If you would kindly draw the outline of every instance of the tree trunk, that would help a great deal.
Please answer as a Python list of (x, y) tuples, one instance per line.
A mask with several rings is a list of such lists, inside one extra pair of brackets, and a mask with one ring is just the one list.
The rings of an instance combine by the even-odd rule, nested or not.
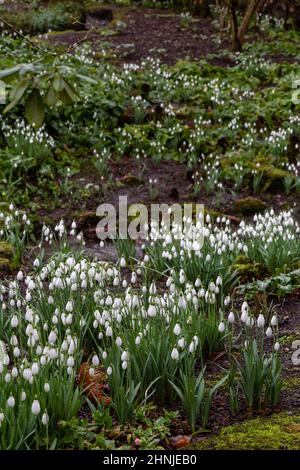
[(242, 47), (241, 42), (239, 38), (238, 31), (238, 23), (237, 19), (236, 6), (234, 2), (230, 1), (229, 7), (230, 9), (231, 19), (232, 39), (232, 48), (234, 52), (242, 51)]
[(251, 19), (257, 8), (260, 4), (260, 6), (264, 4), (266, 0), (250, 0), (249, 6), (248, 7), (244, 16), (238, 32), (238, 37), (241, 45), (242, 44), (243, 44)]

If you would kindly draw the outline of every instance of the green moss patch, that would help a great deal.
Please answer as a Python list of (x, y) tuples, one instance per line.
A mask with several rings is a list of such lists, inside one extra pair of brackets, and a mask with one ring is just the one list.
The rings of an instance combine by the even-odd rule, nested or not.
[(249, 420), (241, 424), (230, 426), (223, 428), (219, 434), (202, 440), (197, 443), (190, 446), (191, 449), (204, 450), (296, 450), (300, 450), (300, 415), (295, 415), (291, 416), (286, 413), (279, 413), (267, 418), (261, 417)]

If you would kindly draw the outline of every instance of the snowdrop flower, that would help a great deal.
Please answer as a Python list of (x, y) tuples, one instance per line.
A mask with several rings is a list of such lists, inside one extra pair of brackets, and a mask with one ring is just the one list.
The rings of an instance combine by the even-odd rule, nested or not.
[(179, 359), (179, 353), (177, 349), (175, 348), (174, 347), (171, 353), (171, 358), (176, 361), (180, 360)]
[(122, 343), (122, 339), (118, 336), (116, 339), (116, 341), (115, 341), (117, 346), (120, 347), (121, 347)]
[(67, 302), (66, 307), (66, 311), (68, 312), (72, 312), (73, 310), (73, 306), (74, 308), (73, 300), (72, 302), (71, 300)]
[(148, 316), (151, 317), (155, 317), (156, 315), (156, 307), (154, 305), (150, 305), (148, 308)]
[(35, 399), (32, 404), (31, 410), (33, 415), (38, 416), (41, 411), (41, 409), (39, 401), (36, 399)]
[(258, 328), (263, 328), (265, 325), (265, 320), (263, 315), (261, 314), (260, 313), (257, 319), (257, 324)]
[(43, 425), (46, 426), (48, 425), (49, 421), (49, 417), (47, 413), (48, 412), (44, 412), (42, 416), (42, 419), (41, 420)]
[(271, 325), (274, 326), (272, 327), (277, 326), (278, 322), (277, 317), (276, 315), (273, 315), (271, 321)]
[(13, 408), (15, 405), (15, 398), (12, 396), (10, 396), (7, 400), (7, 404), (9, 408)]
[(112, 329), (109, 325), (106, 329), (106, 335), (107, 337), (111, 337), (113, 333)]
[(121, 356), (121, 360), (123, 361), (127, 361), (128, 359), (128, 353), (127, 351), (123, 351), (122, 355)]
[(92, 358), (92, 363), (94, 367), (98, 367), (100, 363), (99, 359), (97, 355), (94, 355)]
[(48, 393), (50, 391), (50, 387), (49, 383), (45, 383), (44, 385), (44, 389), (45, 393)]
[(268, 327), (266, 331), (266, 336), (270, 338), (270, 336), (271, 338), (273, 333), (272, 332), (272, 328), (270, 327)]
[(17, 315), (13, 315), (13, 317), (11, 319), (11, 326), (12, 328), (16, 328), (17, 327), (19, 323)]
[(229, 323), (232, 323), (230, 324), (234, 323), (235, 319), (235, 316), (233, 312), (230, 312), (228, 316), (228, 319)]
[(221, 322), (218, 327), (218, 331), (221, 333), (223, 333), (225, 330), (225, 326), (224, 322)]
[(173, 331), (176, 336), (179, 336), (181, 333), (181, 328), (179, 324), (177, 323), (175, 326)]
[(274, 349), (277, 353), (280, 349), (280, 343), (278, 342), (276, 342), (274, 346)]
[(110, 376), (112, 373), (112, 368), (110, 365), (107, 369), (107, 371), (106, 371), (108, 376)]
[(127, 361), (123, 361), (122, 364), (122, 369), (125, 370), (127, 369), (128, 365)]

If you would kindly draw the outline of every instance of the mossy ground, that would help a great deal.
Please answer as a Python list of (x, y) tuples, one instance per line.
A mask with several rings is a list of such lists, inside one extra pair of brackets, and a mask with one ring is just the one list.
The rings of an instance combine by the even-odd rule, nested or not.
[(278, 413), (268, 417), (261, 417), (248, 420), (241, 424), (234, 425), (223, 428), (219, 434), (201, 440), (189, 447), (190, 449), (205, 450), (296, 450), (300, 450), (300, 414), (290, 415), (287, 413)]

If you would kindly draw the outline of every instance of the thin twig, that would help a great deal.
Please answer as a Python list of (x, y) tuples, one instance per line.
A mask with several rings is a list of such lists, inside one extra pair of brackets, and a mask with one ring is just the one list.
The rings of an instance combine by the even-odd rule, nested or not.
[(88, 30), (84, 37), (75, 42), (66, 49), (64, 51), (58, 52), (54, 52), (44, 49), (29, 39), (29, 38), (19, 31), (12, 25), (6, 21), (1, 18), (0, 17), (0, 22), (1, 22), (9, 28), (16, 34), (28, 43), (33, 47), (38, 50), (44, 54), (49, 54), (55, 57), (59, 57), (60, 56), (68, 53), (73, 49), (77, 47), (80, 43), (86, 40), (89, 36), (92, 30), (93, 29)]

